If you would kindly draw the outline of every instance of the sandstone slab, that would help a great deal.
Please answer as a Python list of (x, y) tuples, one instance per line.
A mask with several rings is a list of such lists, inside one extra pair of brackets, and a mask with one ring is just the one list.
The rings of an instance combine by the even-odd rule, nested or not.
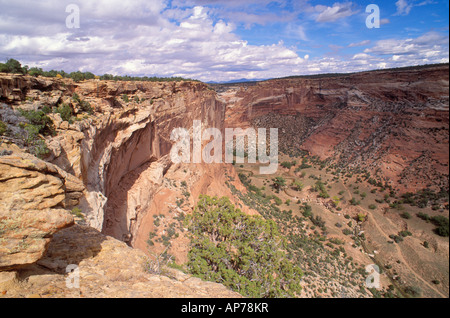
[(74, 221), (72, 214), (64, 208), (77, 204), (79, 198), (82, 194), (84, 187), (80, 181), (59, 168), (16, 149), (8, 155), (0, 157), (0, 270), (8, 270), (34, 263), (42, 257), (53, 235), (61, 229), (73, 225)]

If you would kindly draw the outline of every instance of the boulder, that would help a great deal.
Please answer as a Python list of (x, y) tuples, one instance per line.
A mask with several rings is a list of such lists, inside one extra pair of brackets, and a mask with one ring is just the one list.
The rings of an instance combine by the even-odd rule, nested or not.
[(16, 149), (4, 149), (1, 145), (0, 150), (9, 150), (2, 152), (7, 155), (0, 156), (0, 271), (15, 269), (25, 265), (33, 264), (43, 256), (53, 235), (60, 230), (75, 224), (72, 214), (66, 209), (77, 205), (84, 189), (82, 182), (54, 165), (43, 161), (31, 155)]

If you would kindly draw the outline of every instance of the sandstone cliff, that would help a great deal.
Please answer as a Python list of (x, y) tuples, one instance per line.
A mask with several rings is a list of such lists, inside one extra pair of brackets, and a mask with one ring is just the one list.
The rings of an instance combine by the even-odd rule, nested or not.
[[(225, 105), (216, 99), (216, 94), (204, 84), (195, 82), (159, 83), (137, 82), (111, 82), (89, 81), (76, 84), (69, 80), (46, 79), (10, 75), (2, 77), (0, 99), (16, 108), (37, 109), (46, 106), (53, 107), (63, 103), (70, 105), (75, 114), (79, 113), (73, 94), (94, 106), (94, 114), (90, 116), (79, 114), (78, 120), (71, 123), (63, 121), (58, 114), (50, 114), (58, 135), (45, 138), (50, 151), (45, 163), (17, 149), (1, 158), (2, 204), (5, 208), (0, 217), (2, 222), (9, 225), (16, 201), (28, 202), (39, 211), (34, 217), (25, 216), (47, 228), (47, 232), (36, 232), (27, 222), (2, 233), (2, 269), (19, 270), (18, 274), (8, 275), (4, 281), (13, 282), (18, 278), (21, 283), (9, 295), (25, 296), (24, 285), (34, 289), (32, 276), (39, 282), (39, 291), (46, 288), (57, 288), (60, 292), (50, 293), (57, 297), (68, 296), (60, 290), (64, 280), (63, 269), (69, 264), (80, 264), (83, 273), (83, 260), (100, 255), (88, 271), (97, 271), (90, 287), (95, 289), (83, 293), (88, 297), (104, 296), (149, 297), (209, 297), (238, 296), (215, 284), (204, 283), (175, 271), (176, 280), (154, 276), (148, 281), (142, 261), (132, 261), (133, 267), (127, 262), (136, 256), (145, 257), (144, 253), (121, 245), (106, 234), (147, 251), (147, 241), (153, 215), (169, 214), (180, 194), (170, 175), (186, 180), (196, 197), (201, 193), (228, 195), (222, 176), (224, 166), (212, 168), (201, 165), (191, 166), (172, 165), (168, 157), (171, 146), (170, 135), (173, 128), (191, 128), (194, 120), (201, 120), (204, 126), (223, 129)], [(106, 278), (101, 278), (107, 268), (118, 272), (131, 271), (140, 277), (121, 285), (122, 293), (113, 288), (103, 293), (93, 287), (113, 284)], [(63, 236), (77, 228), (56, 235), (47, 253), (48, 242), (57, 231), (73, 224), (73, 217), (67, 210), (83, 211), (82, 222), (89, 225), (84, 234)], [(180, 259), (186, 256), (186, 238), (180, 238)], [(39, 236), (43, 242), (29, 244), (29, 231)], [(114, 255), (103, 245), (102, 240), (114, 244)], [(183, 209), (196, 203), (193, 192)], [(19, 265), (35, 264), (39, 260), (38, 267), (20, 269)], [(41, 282), (42, 275), (55, 275), (55, 279)], [(130, 294), (131, 282), (143, 284)], [(31, 157), (32, 164), (24, 165), (22, 157)], [(68, 260), (62, 264), (55, 255), (64, 255)], [(85, 241), (87, 232), (94, 233), (92, 241)], [(95, 252), (90, 251), (93, 244), (99, 247)], [(43, 274), (38, 269), (43, 266), (48, 270)], [(19, 220), (23, 215), (14, 215), (14, 220)], [(33, 182), (19, 179), (33, 178)], [(10, 179), (17, 180), (12, 185)], [(14, 171), (15, 177), (9, 178)], [(79, 250), (72, 249), (79, 245)]]
[(235, 88), (221, 93), (221, 98), (229, 104), (226, 116), (226, 127), (247, 127), (251, 126), (280, 128), (280, 148), (286, 152), (293, 153), (303, 150), (324, 160), (331, 160), (343, 166), (361, 166), (385, 178), (393, 186), (403, 191), (413, 191), (427, 187), (443, 188), (448, 190), (448, 179), (449, 81), (449, 64), (419, 68), (367, 72), (345, 75), (303, 77), (272, 80)]

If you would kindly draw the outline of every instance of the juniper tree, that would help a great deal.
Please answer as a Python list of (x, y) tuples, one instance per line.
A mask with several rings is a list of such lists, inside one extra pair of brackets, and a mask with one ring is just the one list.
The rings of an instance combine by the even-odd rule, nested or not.
[(285, 239), (281, 236), (277, 226), (274, 221), (265, 219), (259, 216), (246, 215), (234, 206), (228, 198), (201, 196), (198, 204), (192, 215), (186, 218), (186, 224), (191, 234), (191, 249), (188, 256), (188, 268), (191, 274), (203, 279), (220, 283), (248, 297), (291, 297), (299, 294), (301, 290), (300, 281), (303, 274), (300, 268), (294, 265), (287, 256)]

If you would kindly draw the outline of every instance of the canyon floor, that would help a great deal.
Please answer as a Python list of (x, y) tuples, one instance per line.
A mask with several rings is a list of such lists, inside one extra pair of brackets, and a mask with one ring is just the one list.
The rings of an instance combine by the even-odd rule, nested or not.
[[(411, 286), (421, 291), (422, 297), (448, 297), (449, 291), (448, 260), (449, 240), (434, 234), (435, 227), (416, 216), (423, 213), (433, 216), (442, 215), (448, 217), (448, 211), (443, 205), (438, 209), (412, 207), (407, 204), (399, 204), (394, 207), (389, 203), (399, 198), (394, 195), (386, 195), (388, 191), (369, 184), (362, 173), (336, 173), (335, 169), (324, 167), (316, 163), (305, 169), (296, 169), (301, 165), (303, 158), (284, 156), (283, 161), (298, 163), (290, 168), (281, 168), (275, 176), (258, 175), (260, 165), (250, 164), (236, 165), (238, 173), (251, 185), (262, 190), (253, 195), (269, 198), (274, 195), (279, 199), (280, 227), (294, 237), (308, 237), (311, 241), (318, 240), (321, 252), (316, 256), (312, 253), (299, 253), (299, 263), (303, 265), (308, 288), (304, 291), (306, 297), (335, 297), (339, 295), (346, 295), (345, 288), (341, 294), (334, 281), (345, 286), (352, 285), (356, 286), (361, 297), (370, 292), (362, 287), (361, 278), (355, 272), (364, 273), (366, 265), (374, 264), (379, 266), (381, 274), (381, 290), (372, 290), (374, 297), (393, 295), (407, 297)], [(319, 229), (310, 218), (305, 217), (303, 208), (305, 203), (311, 206), (312, 214), (321, 218), (325, 223), (324, 229)], [(288, 185), (277, 193), (272, 189), (273, 179), (281, 176)], [(318, 192), (313, 190), (319, 180), (323, 183), (330, 198), (321, 198)], [(395, 242), (392, 237), (406, 231), (411, 233), (400, 242)], [(301, 192), (289, 186), (293, 180), (301, 182), (304, 186)], [(354, 197), (359, 204), (353, 206), (350, 202)], [(301, 224), (293, 222), (296, 217), (300, 218)], [(364, 215), (364, 221), (359, 220), (359, 215)], [(271, 199), (269, 203), (277, 205), (275, 200)], [(406, 211), (411, 217), (403, 218)], [(337, 255), (336, 261), (332, 259), (332, 255)], [(296, 231), (292, 235), (294, 223)], [(424, 247), (424, 242), (428, 242), (428, 247)]]

